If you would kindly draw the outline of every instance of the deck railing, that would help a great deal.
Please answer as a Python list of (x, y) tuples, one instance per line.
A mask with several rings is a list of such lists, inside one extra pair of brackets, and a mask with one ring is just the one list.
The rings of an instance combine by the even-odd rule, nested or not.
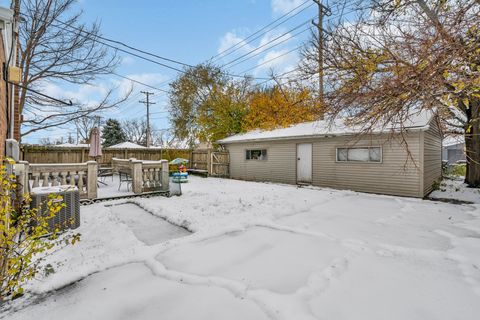
[(66, 185), (77, 186), (81, 198), (85, 198), (92, 199), (97, 198), (97, 176), (98, 166), (95, 161), (90, 161), (83, 163), (46, 164), (30, 164), (25, 161), (20, 161), (15, 167), (16, 175), (19, 176), (19, 180), (22, 185), (22, 189), (24, 193), (30, 192), (33, 188)]
[[(21, 161), (15, 165), (15, 170), (19, 182), (22, 186), (23, 193), (31, 192), (33, 188), (64, 185), (69, 185), (76, 186), (80, 193), (81, 199), (95, 199), (98, 197), (97, 192), (98, 180), (98, 164), (94, 161), (90, 161), (83, 163), (41, 164), (30, 164), (25, 161)], [(127, 174), (131, 177), (132, 191), (137, 194), (160, 191), (169, 191), (169, 168), (167, 160), (153, 161), (145, 161), (134, 159), (122, 159), (112, 158), (112, 167), (114, 172), (122, 172)]]
[(133, 158), (129, 159), (121, 159), (113, 158), (112, 161), (113, 172), (123, 172), (129, 174), (132, 180), (132, 191), (137, 194), (141, 193), (159, 191), (169, 191), (169, 168), (167, 160), (151, 161), (144, 161)]

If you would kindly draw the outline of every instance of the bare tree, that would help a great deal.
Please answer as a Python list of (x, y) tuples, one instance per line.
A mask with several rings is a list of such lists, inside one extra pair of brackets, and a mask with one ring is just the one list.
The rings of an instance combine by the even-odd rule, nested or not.
[(51, 137), (46, 137), (39, 139), (39, 144), (42, 145), (50, 145), (54, 144), (50, 138)]
[(81, 12), (74, 13), (76, 0), (24, 0), (21, 7), (21, 23), (19, 27), (19, 65), (22, 71), (21, 85), (17, 88), (19, 97), (19, 111), (24, 117), (23, 125), (27, 128), (20, 134), (24, 136), (36, 131), (59, 126), (82, 118), (105, 109), (112, 108), (125, 101), (130, 93), (120, 98), (114, 98), (114, 88), (108, 90), (98, 104), (86, 106), (82, 101), (75, 101), (69, 105), (48, 97), (41, 93), (47, 83), (89, 85), (100, 75), (111, 74), (118, 62), (116, 55), (98, 41), (100, 34), (99, 24), (95, 23), (89, 27), (81, 22)]
[(142, 145), (146, 144), (146, 137), (147, 127), (146, 120), (142, 118), (126, 120), (122, 121), (122, 128), (125, 134), (127, 141)]
[[(466, 183), (473, 187), (480, 186), (480, 85), (480, 53), (478, 45), (480, 41), (480, 4), (478, 0), (448, 0), (444, 1), (422, 0), (395, 1), (379, 0), (365, 2), (362, 8), (358, 1), (336, 0), (339, 7), (355, 9), (356, 17), (350, 21), (343, 20), (327, 28), (328, 38), (324, 69), (328, 92), (326, 97), (329, 114), (333, 117), (340, 115), (352, 115), (352, 122), (363, 126), (366, 131), (388, 122), (396, 122), (401, 129), (411, 111), (425, 109), (437, 110), (442, 117), (446, 126), (455, 128), (465, 135), (467, 162)], [(316, 47), (315, 42), (304, 51), (304, 61), (301, 67), (305, 75), (314, 75), (318, 71)]]
[(101, 125), (103, 125), (103, 122), (98, 120), (98, 116), (93, 115), (95, 114), (90, 114), (74, 120), (74, 122), (77, 132), (79, 139), (82, 143), (87, 143), (89, 139), (91, 130), (96, 126), (100, 124)]

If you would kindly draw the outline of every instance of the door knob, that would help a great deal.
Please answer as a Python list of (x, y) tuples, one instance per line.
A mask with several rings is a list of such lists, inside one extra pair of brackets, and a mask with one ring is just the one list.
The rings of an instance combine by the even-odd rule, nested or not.
[(300, 158), (297, 158), (297, 160), (300, 160)]

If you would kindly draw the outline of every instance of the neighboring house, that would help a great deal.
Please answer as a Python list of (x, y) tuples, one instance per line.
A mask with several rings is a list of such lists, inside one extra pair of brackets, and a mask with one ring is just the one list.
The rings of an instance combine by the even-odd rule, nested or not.
[(106, 149), (144, 149), (147, 147), (139, 145), (135, 143), (129, 142), (123, 142), (121, 143), (107, 147)]
[(229, 137), (219, 141), (230, 152), (230, 177), (235, 179), (277, 182), (291, 184), (309, 184), (317, 186), (393, 195), (419, 197), (423, 197), (431, 192), (434, 182), (441, 178), (441, 156), (442, 136), (438, 122), (438, 117), (431, 113), (423, 112), (412, 115), (404, 125), (403, 138), (394, 125), (387, 125), (368, 134), (359, 135), (360, 130), (344, 125), (342, 120), (331, 125), (326, 121), (319, 121), (304, 123), (285, 128), (268, 131), (254, 131)]
[(442, 160), (450, 165), (459, 162), (464, 162), (466, 161), (464, 137), (459, 135), (457, 136), (451, 136), (447, 137), (443, 140), (442, 153)]
[(1, 67), (0, 78), (0, 159), (5, 156), (5, 143), (7, 138), (13, 138), (13, 113), (14, 115), (13, 104), (12, 85), (8, 84), (5, 78), (6, 72), (5, 68), (8, 68), (8, 64), (10, 61), (10, 66), (14, 65), (15, 60), (13, 52), (11, 58), (12, 47), (15, 48), (15, 44), (12, 40), (13, 32), (12, 28), (13, 24), (13, 11), (2, 7), (0, 7), (0, 69)]

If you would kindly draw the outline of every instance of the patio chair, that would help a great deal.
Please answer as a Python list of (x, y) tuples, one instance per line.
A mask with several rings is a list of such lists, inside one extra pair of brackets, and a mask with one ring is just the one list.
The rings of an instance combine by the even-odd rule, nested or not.
[(122, 183), (126, 183), (127, 189), (127, 191), (130, 191), (130, 188), (132, 183), (132, 179), (130, 173), (130, 172), (124, 170), (120, 170), (118, 171), (119, 179), (119, 185), (118, 190), (120, 190)]

